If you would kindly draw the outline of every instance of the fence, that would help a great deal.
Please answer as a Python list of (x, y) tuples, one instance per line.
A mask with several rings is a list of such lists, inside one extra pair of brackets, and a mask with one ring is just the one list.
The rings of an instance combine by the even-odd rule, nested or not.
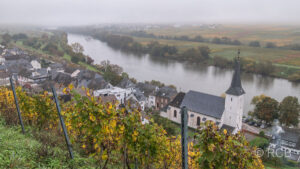
[[(181, 141), (182, 155), (181, 153), (182, 167), (183, 169), (187, 169), (188, 167), (188, 151), (187, 132), (188, 127), (187, 125), (188, 119), (187, 110), (184, 106), (181, 110)], [(73, 159), (74, 158), (73, 153), (72, 146), (70, 142), (67, 129), (64, 120), (63, 116), (61, 114), (61, 110), (57, 96), (56, 90), (52, 85), (51, 87), (53, 96), (53, 100), (55, 101), (56, 108), (58, 115), (60, 123), (61, 128), (62, 128), (66, 143), (69, 153), (71, 159)], [(9, 78), (10, 83), (13, 93), (14, 99), (14, 103), (16, 107), (18, 114), (18, 118), (22, 129), (23, 135), (25, 132), (24, 125), (23, 123), (21, 110), (20, 109), (18, 100), (15, 87), (12, 76), (11, 78)], [(138, 168), (137, 159), (135, 159), (135, 168)]]

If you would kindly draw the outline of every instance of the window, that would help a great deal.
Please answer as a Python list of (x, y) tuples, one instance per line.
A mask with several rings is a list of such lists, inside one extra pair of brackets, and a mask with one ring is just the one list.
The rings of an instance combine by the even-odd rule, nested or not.
[(178, 111), (174, 110), (174, 115), (175, 119), (177, 116), (177, 112)]
[(231, 98), (231, 103), (233, 100), (233, 98)]
[(206, 118), (203, 118), (202, 121), (206, 121)]
[(200, 117), (197, 117), (197, 126), (201, 126), (200, 125), (201, 120)]
[(190, 117), (194, 117), (194, 114), (191, 114)]

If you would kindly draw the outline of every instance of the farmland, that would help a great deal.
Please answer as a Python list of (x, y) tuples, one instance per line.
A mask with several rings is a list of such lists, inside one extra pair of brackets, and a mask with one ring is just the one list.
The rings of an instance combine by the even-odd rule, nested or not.
[(271, 42), (275, 43), (280, 46), (290, 44), (300, 43), (300, 27), (292, 26), (260, 25), (220, 25), (213, 28), (209, 27), (199, 26), (185, 26), (176, 28), (169, 26), (162, 27), (148, 30), (147, 32), (156, 35), (177, 36), (181, 36), (185, 35), (190, 37), (194, 37), (200, 35), (206, 38), (223, 37), (229, 37), (233, 39), (237, 39), (246, 44), (251, 41), (256, 40), (261, 41), (263, 45), (267, 42)]
[[(178, 36), (176, 37), (185, 36), (192, 38), (200, 35), (201, 36), (208, 39), (227, 37), (232, 39), (241, 41), (243, 45), (239, 46), (221, 44), (217, 44), (177, 40), (155, 39), (155, 41), (158, 41), (163, 44), (174, 45), (181, 51), (185, 50), (192, 47), (197, 47), (203, 45), (208, 46), (211, 50), (211, 56), (219, 56), (227, 59), (231, 59), (236, 56), (237, 49), (241, 49), (241, 57), (244, 57), (252, 59), (256, 61), (270, 61), (278, 66), (286, 66), (293, 68), (300, 69), (300, 51), (291, 50), (276, 48), (264, 48), (265, 44), (269, 42), (275, 43), (278, 47), (293, 44), (300, 44), (300, 28), (296, 27), (272, 26), (262, 26), (236, 25), (230, 26), (227, 25), (223, 26), (218, 26), (214, 29), (210, 28), (205, 28), (198, 26), (186, 26), (177, 28), (168, 26), (148, 30), (147, 33), (151, 33), (157, 36)], [(145, 38), (135, 37), (136, 40), (143, 44), (147, 44), (154, 40), (153, 38)], [(252, 41), (259, 41), (262, 47), (251, 47), (247, 45)]]

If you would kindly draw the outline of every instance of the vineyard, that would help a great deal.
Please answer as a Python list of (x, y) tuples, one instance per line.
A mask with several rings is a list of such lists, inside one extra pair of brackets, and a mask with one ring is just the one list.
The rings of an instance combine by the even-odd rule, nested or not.
[[(74, 90), (72, 84), (62, 91), (66, 94), (71, 95), (72, 100), (67, 102), (60, 102), (61, 112), (73, 149), (82, 155), (95, 159), (97, 168), (157, 168), (166, 169), (181, 168), (181, 136), (171, 136), (160, 126), (155, 123), (150, 119), (150, 124), (142, 124), (141, 118), (141, 114), (138, 110), (132, 109), (127, 105), (120, 108), (115, 104), (111, 103), (103, 104), (100, 97), (94, 97), (89, 89), (82, 88), (86, 95), (80, 95)], [(212, 122), (207, 122), (198, 130), (193, 139), (188, 145), (188, 164), (190, 169), (207, 168), (264, 168), (260, 159), (255, 153), (255, 149), (251, 148), (243, 136), (239, 134), (231, 135), (225, 131), (220, 132)], [(16, 90), (16, 95), (18, 99), (21, 115), (24, 125), (32, 128), (36, 131), (43, 131), (52, 134), (57, 141), (61, 141), (63, 137), (58, 115), (52, 93), (45, 92), (40, 94), (31, 94), (18, 87)], [(3, 86), (0, 90), (0, 114), (7, 125), (17, 125), (19, 122), (12, 90)], [(86, 165), (81, 168), (88, 168)]]

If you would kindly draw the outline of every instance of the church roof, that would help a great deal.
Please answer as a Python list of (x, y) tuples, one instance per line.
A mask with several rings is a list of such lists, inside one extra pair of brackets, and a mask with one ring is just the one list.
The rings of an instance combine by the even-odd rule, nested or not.
[(225, 124), (224, 123), (220, 129), (222, 132), (225, 128), (228, 132), (229, 133), (233, 133), (233, 132), (235, 128), (231, 126)]
[(222, 116), (224, 111), (225, 105), (225, 99), (221, 97), (203, 93), (195, 91), (190, 91), (186, 93), (180, 107), (184, 107), (184, 106), (189, 110), (194, 112), (197, 113), (205, 115), (219, 119), (221, 119)]
[(185, 93), (181, 92), (179, 92), (176, 96), (170, 103), (169, 105), (175, 107), (180, 108), (180, 106), (185, 96)]
[(245, 94), (245, 92), (243, 88), (242, 89), (240, 74), (240, 63), (239, 59), (236, 59), (235, 62), (235, 68), (231, 84), (230, 88), (226, 91), (226, 93), (232, 95), (239, 96), (243, 94)]

